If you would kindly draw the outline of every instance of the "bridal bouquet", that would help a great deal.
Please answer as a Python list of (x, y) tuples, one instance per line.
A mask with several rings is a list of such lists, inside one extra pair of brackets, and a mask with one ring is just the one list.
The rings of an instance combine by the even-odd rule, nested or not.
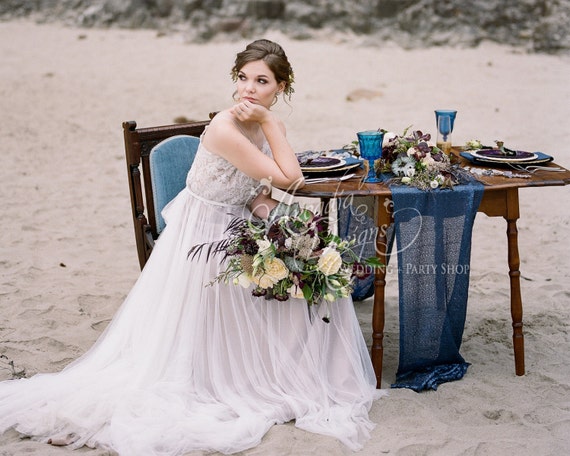
[[(267, 220), (233, 219), (227, 229), (228, 237), (214, 246), (214, 252), (223, 252), (228, 267), (209, 284), (218, 282), (231, 283), (247, 288), (252, 287), (252, 294), (282, 301), (292, 298), (304, 298), (309, 305), (325, 301), (331, 302), (339, 298), (348, 297), (352, 290), (352, 281), (354, 277), (363, 278), (370, 274), (372, 267), (381, 265), (375, 257), (362, 261), (351, 248), (356, 240), (343, 240), (328, 231), (324, 219), (307, 209), (303, 209), (296, 203), (291, 206), (280, 204), (273, 210)], [(188, 254), (195, 254), (204, 246), (196, 246)]]
[(385, 132), (379, 172), (393, 172), (395, 181), (407, 185), (411, 185), (423, 190), (442, 188), (450, 188), (461, 181), (463, 174), (459, 167), (451, 162), (450, 157), (432, 143), (430, 134), (425, 134), (418, 130), (408, 133), (409, 127), (399, 136), (390, 132)]

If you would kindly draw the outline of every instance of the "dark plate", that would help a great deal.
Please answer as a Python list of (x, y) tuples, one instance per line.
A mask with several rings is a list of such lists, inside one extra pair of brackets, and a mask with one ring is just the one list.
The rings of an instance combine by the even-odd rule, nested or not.
[(460, 155), (468, 160), (474, 164), (487, 166), (508, 167), (515, 164), (518, 166), (522, 166), (539, 165), (548, 163), (552, 161), (553, 157), (549, 155), (545, 154), (541, 152), (535, 152), (537, 158), (516, 162), (510, 162), (500, 161), (484, 158), (480, 158), (474, 155), (469, 151), (463, 151)]
[[(355, 169), (362, 165), (362, 160), (353, 156), (351, 152), (345, 149), (333, 149), (329, 150), (307, 150), (297, 154), (298, 159), (303, 173), (306, 177), (311, 177), (336, 176), (345, 174), (348, 171)], [(313, 166), (306, 166), (307, 161), (309, 165), (313, 164)]]
[(322, 156), (318, 156), (318, 157), (306, 159), (300, 162), (300, 165), (303, 170), (320, 169), (328, 169), (344, 165), (344, 160), (338, 158), (332, 157)]
[(511, 152), (507, 154), (499, 149), (480, 149), (471, 152), (474, 157), (481, 159), (506, 163), (511, 162), (521, 162), (533, 160), (537, 158), (537, 154), (530, 152), (515, 150), (509, 151)]
[(354, 170), (361, 166), (362, 162), (359, 160), (354, 159), (354, 161), (350, 160), (346, 160), (346, 162), (343, 166), (322, 170), (312, 169), (314, 170), (308, 170), (302, 169), (304, 177), (316, 177), (337, 176), (344, 175), (349, 171)]

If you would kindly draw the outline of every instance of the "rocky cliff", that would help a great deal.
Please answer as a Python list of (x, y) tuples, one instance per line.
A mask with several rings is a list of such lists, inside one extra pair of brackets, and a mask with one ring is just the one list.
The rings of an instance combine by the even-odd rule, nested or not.
[(180, 31), (185, 33), (192, 42), (259, 37), (268, 29), (278, 30), (293, 38), (302, 39), (335, 37), (339, 39), (359, 39), (368, 44), (394, 43), (405, 48), (445, 45), (467, 47), (476, 45), (485, 40), (516, 46), (531, 52), (566, 53), (570, 52), (570, 0), (281, 0), (2, 0), (0, 4), (0, 18), (7, 20), (22, 17), (30, 17), (41, 22), (63, 22), (67, 24), (85, 27), (151, 28), (163, 31)]

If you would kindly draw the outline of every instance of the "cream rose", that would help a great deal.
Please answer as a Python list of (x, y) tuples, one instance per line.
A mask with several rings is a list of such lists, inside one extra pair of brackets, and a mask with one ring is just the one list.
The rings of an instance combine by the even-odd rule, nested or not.
[(258, 271), (260, 272), (252, 277), (252, 282), (256, 284), (258, 286), (264, 289), (267, 289), (272, 287), (278, 282), (273, 277), (262, 271)]
[(275, 282), (284, 279), (288, 276), (289, 272), (288, 268), (282, 260), (278, 258), (269, 258), (264, 263), (264, 267), (265, 273), (275, 279)]
[(342, 264), (342, 259), (339, 253), (334, 249), (330, 247), (326, 247), (323, 252), (317, 263), (317, 267), (321, 272), (327, 276), (334, 274), (338, 272)]

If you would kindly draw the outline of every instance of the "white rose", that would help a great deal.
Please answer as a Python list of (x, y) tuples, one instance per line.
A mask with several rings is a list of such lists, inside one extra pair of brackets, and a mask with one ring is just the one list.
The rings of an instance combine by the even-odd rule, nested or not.
[(441, 186), (444, 183), (445, 179), (443, 175), (439, 174), (435, 177), (435, 179)]
[(330, 247), (326, 247), (318, 261), (317, 267), (321, 272), (327, 276), (334, 274), (338, 272), (342, 264), (342, 259), (339, 253), (334, 249)]
[(434, 179), (430, 182), (430, 186), (432, 189), (436, 189), (439, 185), (438, 181)]

